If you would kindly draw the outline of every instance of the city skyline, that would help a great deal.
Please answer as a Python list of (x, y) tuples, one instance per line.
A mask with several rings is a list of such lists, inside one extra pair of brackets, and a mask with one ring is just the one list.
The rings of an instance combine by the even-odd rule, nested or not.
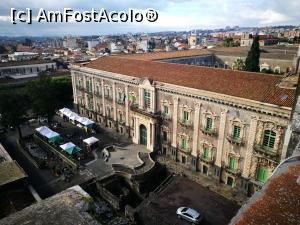
[[(218, 1), (213, 3), (201, 1), (194, 1), (190, 0), (182, 1), (173, 0), (161, 2), (157, 1), (153, 1), (145, 3), (133, 0), (124, 2), (110, 1), (109, 3), (102, 1), (89, 1), (83, 4), (78, 1), (69, 1), (59, 2), (55, 0), (47, 3), (38, 3), (34, 1), (25, 1), (21, 2), (9, 1), (5, 5), (0, 7), (0, 25), (1, 29), (0, 36), (40, 36), (73, 35), (91, 35), (114, 34), (144, 32), (155, 32), (175, 30), (212, 29), (230, 26), (251, 27), (258, 27), (284, 25), (299, 25), (300, 17), (297, 13), (297, 8), (300, 9), (300, 2), (295, 1), (285, 4), (279, 1), (262, 1), (258, 2), (252, 1), (243, 2), (238, 0), (234, 1)], [(152, 8), (158, 11), (158, 20), (153, 23), (146, 22), (138, 23), (76, 23), (72, 22), (66, 23), (34, 23), (30, 25), (24, 23), (15, 25), (10, 22), (10, 8), (15, 8), (19, 10), (25, 10), (25, 8), (31, 8), (35, 13), (41, 8), (48, 10), (63, 10), (63, 8), (70, 8), (81, 11), (94, 9), (97, 10), (104, 8), (109, 11), (113, 10), (117, 11), (126, 10), (130, 8), (141, 11)]]

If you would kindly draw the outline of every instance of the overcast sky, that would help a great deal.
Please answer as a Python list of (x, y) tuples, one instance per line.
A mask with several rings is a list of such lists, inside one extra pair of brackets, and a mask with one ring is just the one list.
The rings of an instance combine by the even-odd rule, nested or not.
[[(24, 0), (1, 0), (0, 9), (0, 35), (15, 36), (28, 35), (32, 36), (55, 35), (82, 35), (117, 34), (131, 32), (146, 32), (176, 30), (185, 30), (209, 28), (222, 28), (226, 26), (259, 26), (282, 25), (300, 25), (300, 0), (216, 0), (212, 1), (206, 0), (152, 0), (148, 1), (138, 0), (128, 0), (124, 1), (120, 0)], [(40, 23), (34, 22), (30, 25), (26, 24), (21, 24), (13, 25), (10, 21), (10, 11), (12, 7), (22, 11), (26, 8), (31, 8), (35, 15), (41, 7), (47, 10), (58, 10), (63, 11), (63, 8), (70, 8), (81, 11), (94, 9), (99, 10), (102, 8), (118, 11), (130, 8), (137, 10), (144, 10), (148, 8), (152, 8), (158, 11), (159, 19), (154, 23), (145, 22), (143, 23), (81, 23)]]

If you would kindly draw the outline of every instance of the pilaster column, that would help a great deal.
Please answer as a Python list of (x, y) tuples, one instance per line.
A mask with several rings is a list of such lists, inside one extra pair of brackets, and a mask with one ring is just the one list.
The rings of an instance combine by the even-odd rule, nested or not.
[(143, 109), (144, 105), (143, 100), (144, 102), (143, 90), (140, 86), (139, 89), (139, 108), (142, 109)]
[(172, 147), (177, 147), (176, 140), (177, 142), (177, 130), (178, 114), (178, 101), (179, 101), (178, 97), (174, 97), (173, 100), (174, 105), (173, 112), (173, 128), (172, 135), (173, 133), (172, 142)]
[(216, 158), (215, 165), (219, 167), (223, 166), (222, 165), (223, 151), (224, 142), (225, 138), (226, 126), (227, 114), (228, 110), (226, 109), (224, 110), (222, 110), (220, 118), (220, 123), (218, 135), (218, 142), (217, 147)]
[(72, 69), (71, 72), (72, 85), (73, 93), (73, 100), (75, 104), (78, 104), (77, 98), (78, 98), (77, 94), (76, 83), (76, 76), (74, 71)]
[(242, 177), (247, 178), (248, 178), (250, 173), (251, 161), (252, 157), (253, 149), (255, 142), (255, 138), (258, 125), (258, 120), (259, 118), (255, 116), (251, 118), (250, 126), (249, 130), (248, 141), (245, 155), (244, 159), (244, 163), (242, 173)]
[(193, 137), (192, 154), (193, 156), (197, 157), (197, 151), (199, 128), (199, 123), (200, 109), (201, 105), (198, 103), (195, 104), (194, 122), (194, 128)]
[[(285, 135), (283, 145), (281, 153), (281, 161), (284, 160), (287, 156), (287, 151), (290, 139), (291, 139), (292, 132), (291, 125), (288, 125), (287, 130), (286, 128)], [(300, 46), (299, 49), (300, 51)]]
[(128, 104), (129, 98), (128, 100), (129, 96), (128, 89), (128, 85), (125, 85), (125, 115), (126, 113), (125, 118), (125, 122), (126, 126), (129, 126), (129, 102)]
[(115, 87), (115, 83), (114, 81), (112, 87), (113, 97), (112, 95), (113, 101), (113, 117), (114, 121), (117, 121), (117, 114), (116, 110), (117, 112), (116, 107), (116, 92)]
[(105, 80), (101, 79), (101, 88), (102, 96), (101, 94), (102, 98), (102, 113), (104, 117), (106, 114), (105, 104), (104, 93), (104, 81)]
[(155, 90), (152, 90), (151, 93), (152, 98), (150, 99), (152, 100), (151, 103), (151, 108), (154, 113), (156, 110), (156, 99)]

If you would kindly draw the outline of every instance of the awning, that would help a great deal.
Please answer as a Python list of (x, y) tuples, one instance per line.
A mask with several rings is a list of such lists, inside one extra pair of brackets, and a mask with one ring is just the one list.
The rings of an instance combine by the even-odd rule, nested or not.
[(41, 126), (43, 127), (36, 128), (36, 131), (42, 135), (43, 136), (47, 137), (48, 139), (53, 138), (59, 136), (59, 134), (58, 133), (53, 131), (47, 127), (45, 126)]
[(91, 120), (85, 117), (79, 117), (75, 119), (77, 120), (75, 121), (77, 121), (85, 126), (87, 126), (95, 123)]
[(74, 121), (75, 120), (79, 117), (77, 114), (72, 112), (69, 116), (69, 119)]
[(100, 140), (94, 137), (89, 137), (91, 138), (84, 139), (83, 142), (89, 145), (91, 145), (99, 141)]
[(69, 143), (66, 143), (62, 145), (60, 145), (60, 148), (67, 152), (67, 153), (71, 155), (77, 152), (81, 151), (81, 149), (77, 146), (71, 142), (67, 142)]
[(63, 108), (59, 110), (60, 113), (64, 115), (66, 115), (66, 113), (71, 112), (71, 110), (67, 108)]

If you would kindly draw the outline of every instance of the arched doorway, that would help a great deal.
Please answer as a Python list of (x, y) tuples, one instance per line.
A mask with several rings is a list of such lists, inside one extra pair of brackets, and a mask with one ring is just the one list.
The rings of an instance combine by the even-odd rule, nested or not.
[(147, 145), (147, 131), (146, 127), (142, 124), (141, 126), (140, 124), (140, 144), (143, 145)]

